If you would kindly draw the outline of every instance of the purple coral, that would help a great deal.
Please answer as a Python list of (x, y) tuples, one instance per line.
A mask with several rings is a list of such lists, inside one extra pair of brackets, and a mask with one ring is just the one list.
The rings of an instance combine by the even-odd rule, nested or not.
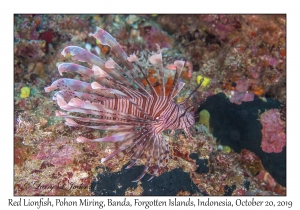
[(144, 26), (143, 30), (141, 30), (141, 34), (143, 37), (145, 41), (146, 46), (150, 51), (154, 51), (157, 49), (157, 45), (155, 44), (159, 44), (161, 48), (171, 48), (172, 46), (172, 40), (167, 34), (153, 26)]
[(230, 102), (240, 105), (243, 102), (253, 101), (254, 99), (254, 94), (250, 92), (247, 91), (249, 87), (249, 84), (248, 79), (240, 79), (236, 81), (236, 91), (232, 91), (231, 97), (230, 98)]
[(262, 139), (261, 146), (263, 151), (269, 153), (273, 152), (278, 153), (282, 152), (283, 148), (286, 144), (285, 123), (280, 119), (280, 114), (279, 110), (275, 109), (271, 109), (271, 110), (264, 112), (261, 116), (261, 123), (263, 127), (262, 132)]
[(236, 81), (236, 89), (239, 93), (243, 93), (247, 91), (249, 87), (249, 83), (247, 79), (240, 79)]
[(254, 99), (254, 94), (250, 92), (240, 93), (236, 91), (232, 91), (233, 94), (232, 95), (230, 98), (230, 102), (234, 103), (238, 105), (239, 105), (243, 102), (253, 101)]

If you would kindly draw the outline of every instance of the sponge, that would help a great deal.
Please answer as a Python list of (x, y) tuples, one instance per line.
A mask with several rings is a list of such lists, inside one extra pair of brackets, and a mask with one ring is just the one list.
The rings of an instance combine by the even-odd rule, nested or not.
[(199, 115), (200, 119), (199, 118), (199, 123), (205, 126), (206, 126), (207, 129), (210, 130), (210, 124), (209, 122), (210, 118), (210, 114), (207, 110), (203, 109), (204, 110), (200, 111)]
[(201, 79), (204, 78), (202, 83), (201, 86), (204, 87), (208, 86), (210, 83), (210, 81), (211, 79), (207, 77), (203, 77), (202, 75), (198, 75), (196, 79), (198, 85), (199, 84), (200, 84)]
[(20, 98), (26, 98), (30, 96), (30, 88), (25, 86), (26, 87), (22, 87), (21, 90)]

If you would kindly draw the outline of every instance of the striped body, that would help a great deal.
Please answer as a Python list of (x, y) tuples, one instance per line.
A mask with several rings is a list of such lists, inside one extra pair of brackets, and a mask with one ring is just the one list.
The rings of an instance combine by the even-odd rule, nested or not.
[[(184, 129), (190, 127), (194, 125), (194, 117), (189, 113), (186, 114), (187, 116), (181, 119), (180, 116), (184, 113), (185, 109), (181, 107), (173, 101), (171, 101), (166, 97), (160, 96), (156, 98), (138, 97), (134, 98), (134, 101), (146, 111), (154, 119), (155, 119), (152, 123), (153, 127), (153, 131), (157, 134), (165, 130), (169, 130)], [(140, 117), (144, 117), (145, 115), (131, 103), (126, 99), (112, 99), (101, 102), (104, 106), (126, 113), (131, 114)]]
[[(93, 83), (84, 82), (79, 80), (64, 78), (54, 81), (51, 86), (45, 88), (46, 93), (59, 88), (54, 97), (61, 109), (69, 112), (56, 111), (56, 115), (64, 117), (68, 126), (82, 127), (86, 127), (94, 129), (116, 131), (112, 135), (97, 139), (88, 139), (81, 136), (77, 138), (77, 142), (114, 142), (118, 143), (118, 148), (100, 161), (104, 162), (122, 151), (128, 153), (131, 158), (131, 162), (127, 168), (131, 168), (139, 159), (146, 159), (145, 169), (141, 175), (137, 180), (139, 180), (147, 173), (150, 165), (152, 169), (152, 178), (158, 174), (159, 168), (167, 165), (169, 157), (169, 146), (162, 134), (163, 131), (170, 130), (183, 129), (189, 138), (191, 137), (189, 129), (194, 123), (194, 119), (193, 114), (188, 112), (184, 102), (180, 104), (175, 103), (174, 98), (182, 88), (184, 83), (178, 82), (184, 63), (183, 61), (175, 61), (176, 71), (171, 88), (168, 92), (165, 90), (164, 73), (161, 53), (155, 54), (149, 57), (149, 61), (152, 65), (152, 68), (156, 69), (159, 75), (161, 88), (154, 88), (147, 78), (148, 69), (143, 67), (135, 55), (127, 56), (120, 46), (112, 36), (102, 29), (99, 29), (93, 36), (97, 39), (104, 45), (109, 45), (112, 51), (121, 62), (121, 66), (111, 59), (104, 61), (90, 52), (79, 47), (73, 46), (66, 47), (62, 52), (62, 55), (72, 57), (74, 60), (88, 63), (90, 67), (87, 67), (72, 63), (64, 63), (59, 65), (58, 69), (60, 74), (64, 72), (76, 72), (85, 78), (89, 78)], [(77, 113), (86, 114), (86, 117), (70, 114), (69, 113)], [(148, 85), (143, 84), (141, 81), (142, 77), (146, 80)]]

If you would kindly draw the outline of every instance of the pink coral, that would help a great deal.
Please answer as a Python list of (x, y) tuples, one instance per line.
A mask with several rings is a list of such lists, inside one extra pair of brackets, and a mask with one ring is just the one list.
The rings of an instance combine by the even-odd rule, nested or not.
[(240, 79), (235, 82), (236, 84), (236, 90), (231, 92), (230, 102), (234, 103), (238, 105), (239, 105), (243, 102), (247, 102), (255, 100), (254, 99), (254, 94), (250, 92), (247, 91), (249, 87), (249, 83), (248, 79)]
[(248, 81), (247, 79), (240, 79), (236, 81), (236, 91), (240, 93), (244, 93), (248, 90), (249, 86)]
[(253, 101), (254, 99), (254, 94), (250, 92), (239, 93), (238, 91), (232, 91), (232, 94), (230, 98), (230, 102), (239, 105), (243, 102)]
[[(41, 145), (41, 148), (36, 157), (41, 160), (46, 160), (50, 162), (52, 164), (58, 166), (63, 166), (68, 164), (72, 164), (76, 156), (80, 155), (80, 151), (73, 146), (72, 145), (68, 145), (69, 143), (68, 138), (64, 137), (62, 137), (55, 142), (60, 144), (57, 144), (48, 146), (49, 142), (45, 142), (45, 143)], [(62, 145), (64, 146), (59, 146)]]
[(155, 51), (157, 49), (157, 45), (158, 43), (161, 48), (172, 48), (173, 42), (171, 37), (169, 36), (164, 32), (157, 28), (153, 26), (145, 26), (144, 25), (143, 30), (139, 31), (141, 32), (141, 36), (143, 37), (147, 48), (151, 51)]
[(262, 132), (262, 139), (261, 146), (263, 151), (269, 153), (273, 152), (278, 153), (282, 152), (283, 147), (286, 145), (285, 123), (285, 122), (280, 119), (280, 113), (278, 109), (271, 109), (271, 110), (264, 112), (261, 116), (261, 123), (263, 127)]

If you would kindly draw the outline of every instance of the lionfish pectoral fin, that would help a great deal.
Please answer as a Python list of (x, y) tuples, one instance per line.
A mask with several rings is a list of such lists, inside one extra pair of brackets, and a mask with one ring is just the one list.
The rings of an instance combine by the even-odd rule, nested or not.
[(77, 61), (89, 63), (91, 65), (95, 65), (101, 68), (102, 69), (113, 78), (116, 80), (119, 80), (124, 82), (124, 84), (131, 85), (126, 79), (125, 77), (118, 72), (113, 69), (106, 68), (105, 65), (105, 61), (102, 60), (102, 59), (88, 51), (80, 47), (76, 46), (69, 46), (65, 48), (64, 48), (61, 54), (66, 57), (66, 56), (70, 55), (71, 56), (73, 60), (77, 60)]
[(137, 182), (141, 180), (146, 174), (148, 171), (148, 166), (146, 167), (145, 168), (143, 172), (138, 178), (139, 179), (137, 179), (131, 182)]
[(94, 73), (94, 75), (96, 75), (98, 77), (102, 78), (106, 78), (106, 77), (110, 79), (112, 79), (112, 77), (106, 72), (98, 66), (97, 65), (93, 65), (92, 68), (91, 68)]
[(131, 160), (130, 163), (125, 169), (129, 169), (133, 167), (135, 165), (136, 161), (137, 160)]
[[(159, 167), (157, 168), (156, 169), (152, 175), (147, 181), (151, 181), (158, 173)], [(160, 163), (159, 162), (159, 164), (160, 164)]]
[(76, 72), (83, 76), (88, 78), (92, 78), (96, 77), (93, 70), (83, 66), (73, 63), (61, 63), (58, 67), (59, 74), (62, 76), (62, 73), (65, 72)]
[(105, 162), (114, 156), (118, 153), (122, 151), (122, 149), (120, 148), (111, 153), (106, 157), (101, 159), (101, 163), (104, 163)]
[(87, 141), (94, 142), (119, 142), (127, 140), (133, 137), (134, 136), (134, 132), (130, 131), (122, 131), (124, 132), (119, 132), (112, 135), (101, 138), (95, 139), (90, 139), (80, 136), (77, 139), (78, 142), (89, 142)]
[(155, 176), (156, 175), (152, 175), (147, 181), (151, 181)]
[(184, 131), (187, 137), (190, 142), (194, 140), (193, 139), (189, 129), (187, 128), (185, 128)]
[(69, 118), (65, 118), (65, 122), (66, 120), (65, 124), (69, 126), (75, 127), (79, 127), (82, 126), (73, 120)]
[(61, 53), (64, 57), (72, 57), (73, 60), (76, 60), (82, 62), (86, 62), (92, 65), (96, 65), (102, 68), (103, 66), (104, 68), (104, 61), (100, 58), (87, 50), (77, 46), (66, 46)]
[(124, 141), (119, 148), (118, 148), (106, 157), (101, 159), (101, 163), (103, 163), (111, 158), (120, 152), (124, 151), (126, 149), (131, 146), (132, 142), (133, 142), (133, 138), (128, 138), (130, 139), (125, 139)]

